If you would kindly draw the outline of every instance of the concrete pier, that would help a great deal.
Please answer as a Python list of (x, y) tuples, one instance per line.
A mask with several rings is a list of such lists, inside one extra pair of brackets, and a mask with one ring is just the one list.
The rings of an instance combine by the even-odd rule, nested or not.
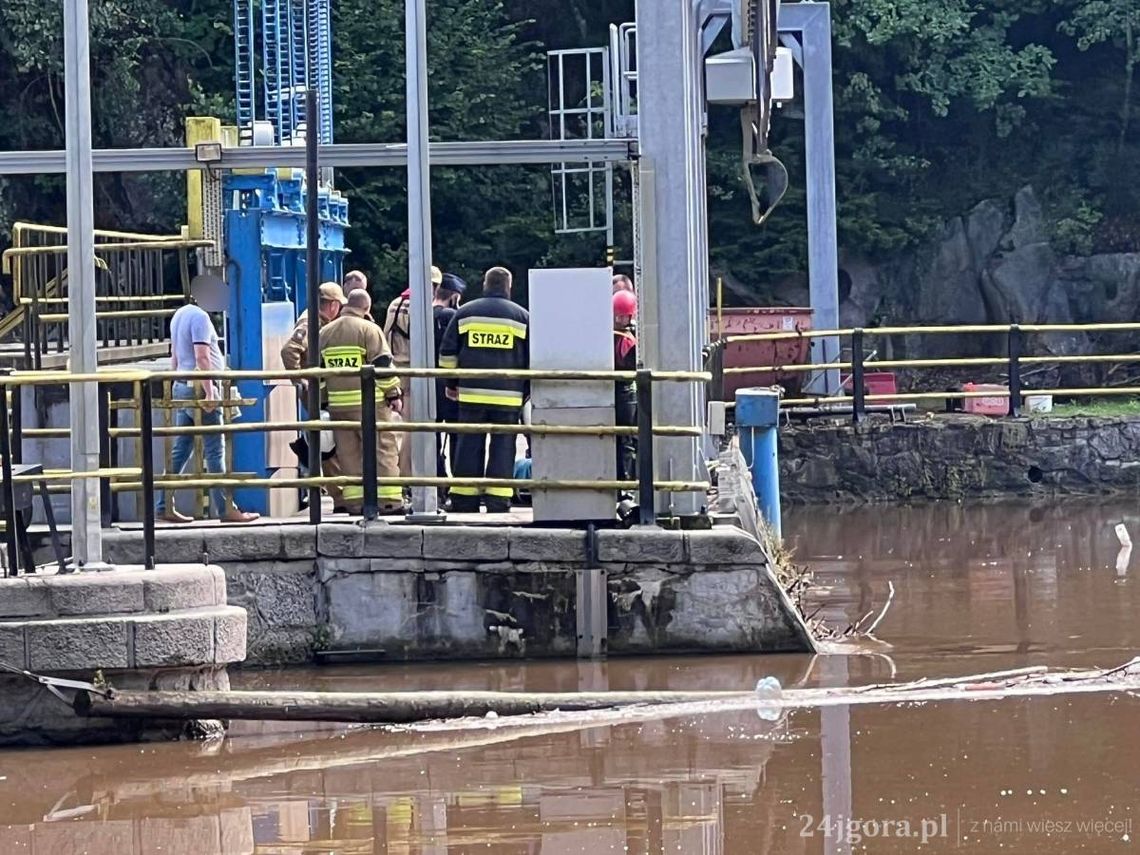
[[(814, 645), (802, 620), (777, 583), (759, 542), (737, 528), (725, 526), (706, 531), (627, 530), (599, 532), (593, 542), (583, 530), (469, 526), (422, 526), (376, 522), (242, 527), (198, 527), (157, 531), (157, 553), (169, 561), (203, 561), (224, 567), (229, 603), (249, 612), (249, 664), (305, 663), (322, 651), (362, 651), (372, 658), (395, 661), (575, 656), (593, 638), (596, 651), (615, 655), (645, 654), (810, 651)], [(142, 534), (136, 531), (106, 532), (105, 549), (109, 560), (125, 563), (139, 558)]]
[[(0, 578), (0, 661), (41, 675), (91, 681), (99, 671), (107, 681), (118, 688), (228, 689), (227, 665), (243, 661), (246, 653), (246, 610), (227, 604), (226, 577), (219, 567), (188, 563), (163, 566), (153, 571), (122, 565), (109, 572)], [(156, 738), (179, 732), (180, 725), (128, 724), (107, 720), (78, 718), (64, 702), (25, 677), (0, 673), (0, 745), (12, 744), (112, 742)]]

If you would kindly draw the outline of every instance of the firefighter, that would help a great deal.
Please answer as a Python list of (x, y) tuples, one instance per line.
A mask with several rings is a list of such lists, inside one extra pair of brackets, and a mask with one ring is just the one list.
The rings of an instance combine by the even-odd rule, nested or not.
[[(283, 346), (280, 353), (284, 368), (291, 371), (297, 370), (305, 366), (308, 360), (308, 319), (307, 310), (299, 316), (290, 336)], [(347, 300), (340, 285), (327, 281), (320, 286), (318, 309), (319, 324), (322, 329), (339, 315)], [(334, 453), (322, 460), (322, 473), (329, 477), (336, 477), (342, 474)], [(296, 383), (302, 406), (307, 418), (318, 419), (320, 414), (308, 413), (308, 399), (305, 382), (299, 379)], [(308, 465), (308, 446), (303, 437), (291, 445), (304, 465)], [(330, 485), (324, 488), (333, 500), (335, 510), (342, 505), (342, 492), (340, 486)]]
[[(466, 291), (467, 285), (463, 279), (451, 273), (447, 273), (442, 276), (441, 284), (435, 289), (433, 301), (433, 321), (435, 364), (439, 365), (440, 349), (447, 329)], [(449, 470), (454, 471), (458, 442), (458, 434), (448, 434), (446, 456), (444, 450), (444, 434), (439, 432), (436, 436), (437, 464), (437, 477), (447, 477)], [(439, 423), (455, 423), (457, 419), (457, 402), (447, 396), (447, 381), (440, 377), (436, 382), (436, 416)]]
[[(637, 302), (634, 293), (628, 290), (615, 291), (612, 299), (614, 322), (614, 370), (619, 371), (634, 371), (637, 367), (637, 340), (632, 330), (637, 312)], [(632, 381), (620, 381), (615, 383), (615, 424), (619, 426), (635, 426), (637, 422), (636, 387)], [(619, 480), (636, 480), (636, 437), (620, 435), (617, 439), (617, 476)]]
[[(393, 366), (392, 355), (382, 331), (370, 318), (371, 300), (365, 288), (352, 291), (340, 316), (322, 329), (320, 335), (321, 366), (328, 368), (360, 368), (369, 363), (377, 367), (377, 422), (391, 421), (403, 410), (398, 376), (384, 373)], [(360, 422), (362, 418), (362, 393), (358, 376), (328, 377), (326, 383), (331, 420)], [(348, 430), (340, 429), (334, 431), (338, 459), (344, 475), (358, 477), (363, 475), (363, 431), (359, 426)], [(394, 478), (398, 476), (398, 446), (395, 433), (379, 429), (376, 433), (377, 451), (377, 477)], [(405, 511), (402, 488), (396, 485), (378, 487), (380, 514), (399, 514)], [(362, 510), (363, 486), (343, 487), (343, 504), (349, 512), (358, 513)]]
[[(410, 309), (411, 290), (410, 286), (389, 303), (384, 320), (383, 331), (391, 349), (393, 361), (396, 367), (405, 368), (410, 366), (411, 358)], [(411, 434), (403, 434), (400, 445), (399, 464), (401, 476), (408, 477), (412, 474), (411, 457)], [(403, 396), (405, 413), (411, 414), (411, 377), (403, 377), (401, 385)], [(431, 282), (434, 290), (442, 280), (442, 271), (437, 267), (431, 266)]]
[(346, 296), (354, 290), (361, 288), (368, 290), (368, 281), (366, 276), (362, 271), (354, 270), (345, 274), (343, 282), (343, 289)]
[[(440, 349), (440, 368), (526, 370), (529, 365), (529, 313), (510, 299), (512, 280), (511, 272), (496, 266), (485, 273), (482, 297), (460, 307), (446, 330)], [(523, 379), (467, 379), (447, 381), (448, 395), (458, 402), (458, 423), (518, 424), (529, 384)], [(491, 434), (488, 454), (486, 434), (460, 434), (453, 477), (512, 479), (515, 453), (515, 434)], [(474, 487), (454, 486), (450, 489), (452, 512), (479, 512), (480, 490)], [(504, 486), (485, 489), (485, 502), (488, 512), (507, 512), (514, 489)]]

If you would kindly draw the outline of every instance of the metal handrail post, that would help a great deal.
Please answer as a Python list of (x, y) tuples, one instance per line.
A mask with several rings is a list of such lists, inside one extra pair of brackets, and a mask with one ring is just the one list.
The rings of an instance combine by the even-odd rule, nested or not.
[[(361, 370), (361, 388), (362, 396), (361, 415), (363, 448), (362, 455), (363, 516), (366, 521), (375, 520), (378, 515), (377, 454), (377, 412), (375, 366), (366, 364)], [(409, 442), (410, 436), (404, 440)]]
[(851, 336), (852, 354), (852, 376), (851, 374), (853, 407), (852, 419), (854, 423), (860, 423), (865, 411), (864, 331), (860, 327), (853, 331)]
[(1023, 349), (1023, 332), (1020, 326), (1016, 324), (1011, 324), (1008, 331), (1009, 389), (1008, 416), (1013, 417), (1019, 416), (1021, 403), (1021, 384), (1020, 361)]
[(153, 398), (150, 380), (140, 381), (139, 399), (140, 403), (140, 463), (143, 494), (143, 525), (144, 567), (149, 570), (155, 568), (155, 479), (153, 453)]
[[(97, 384), (98, 402), (99, 444), (99, 469), (106, 470), (111, 469), (110, 402), (110, 387), (104, 384)], [(109, 477), (103, 477), (99, 479), (101, 519), (101, 526), (105, 529), (111, 527), (112, 517), (112, 493)]]
[(644, 369), (638, 369), (636, 382), (638, 442), (637, 457), (638, 495), (638, 523), (643, 526), (653, 526), (656, 521), (654, 480), (653, 427), (653, 388), (652, 371)]
[[(8, 384), (0, 384), (0, 395), (2, 399), (0, 409), (0, 454), (3, 458), (2, 463), (5, 535), (8, 563), (7, 576), (17, 576), (19, 569), (19, 554), (17, 546), (17, 536), (15, 494), (12, 466), (12, 451), (7, 396), (9, 388)], [(0, 369), (0, 375), (5, 376), (11, 374), (11, 369)]]

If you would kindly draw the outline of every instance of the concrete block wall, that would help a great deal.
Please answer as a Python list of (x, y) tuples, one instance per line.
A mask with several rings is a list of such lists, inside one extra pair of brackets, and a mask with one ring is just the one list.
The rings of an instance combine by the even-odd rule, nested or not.
[[(246, 656), (246, 610), (227, 603), (226, 578), (221, 568), (202, 565), (167, 565), (151, 571), (121, 565), (110, 571), (0, 578), (0, 662), (39, 674), (89, 682), (101, 671), (110, 684), (121, 689), (167, 688), (184, 690), (228, 688), (227, 665), (242, 662)], [(78, 718), (67, 705), (24, 676), (0, 675), (0, 745), (134, 740), (151, 735), (166, 735), (163, 727), (154, 730), (148, 723)]]
[[(811, 650), (811, 637), (774, 578), (760, 544), (740, 530), (729, 527), (687, 532), (653, 529), (598, 532), (593, 558), (584, 531), (561, 529), (418, 526), (379, 522), (371, 525), (327, 523), (315, 530), (305, 525), (159, 530), (158, 553), (168, 560), (206, 559), (225, 568), (229, 602), (248, 611), (248, 664), (308, 662), (317, 650), (367, 650), (380, 658), (405, 659), (574, 656), (578, 646), (577, 583), (580, 573), (593, 567), (604, 573), (608, 653), (612, 655), (693, 652), (762, 652)], [(138, 532), (113, 532), (104, 540), (110, 560), (130, 560), (141, 548)]]

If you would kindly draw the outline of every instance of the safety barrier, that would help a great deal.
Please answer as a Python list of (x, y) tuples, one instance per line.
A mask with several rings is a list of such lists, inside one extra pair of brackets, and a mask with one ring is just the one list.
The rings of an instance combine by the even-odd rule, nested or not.
[[(867, 405), (936, 400), (960, 400), (974, 398), (1008, 398), (1008, 415), (1018, 417), (1024, 399), (1032, 396), (1049, 395), (1063, 397), (1140, 396), (1140, 386), (1092, 387), (1024, 388), (1022, 371), (1026, 366), (1123, 363), (1140, 362), (1140, 353), (1025, 356), (1025, 335), (1087, 332), (1140, 332), (1140, 322), (1111, 322), (1107, 323), (905, 326), (763, 333), (729, 337), (724, 342), (775, 341), (802, 338), (849, 338), (851, 360), (826, 363), (721, 368), (724, 375), (758, 372), (819, 372), (829, 370), (850, 371), (851, 396), (807, 396), (781, 400), (781, 407), (850, 405), (854, 422), (865, 417)], [(874, 369), (903, 369), (1005, 367), (1008, 378), (1008, 389), (909, 392), (866, 394), (865, 375), (868, 365)], [(1006, 340), (1006, 356), (927, 359), (894, 359), (867, 361), (865, 340), (898, 335), (951, 335), (1003, 335)]]
[[(189, 252), (214, 245), (212, 241), (190, 240), (178, 235), (154, 235), (98, 230), (95, 235), (95, 262), (99, 272), (96, 282), (96, 337), (106, 351), (119, 347), (124, 359), (165, 354), (167, 347), (167, 320), (185, 300), (190, 278)], [(16, 222), (13, 228), (13, 246), (2, 253), (3, 271), (12, 276), (14, 309), (0, 320), (0, 340), (18, 333), (23, 343), (23, 365), (37, 369), (45, 367), (45, 360), (61, 362), (67, 353), (67, 261), (66, 228)], [(173, 280), (179, 282), (175, 294), (166, 286)]]
[[(0, 419), (0, 453), (4, 468), (4, 523), (10, 544), (16, 531), (14, 486), (25, 481), (61, 483), (83, 478), (99, 480), (104, 506), (103, 525), (110, 525), (108, 510), (113, 493), (141, 493), (145, 565), (152, 568), (155, 557), (155, 499), (157, 490), (232, 488), (309, 489), (312, 522), (320, 523), (320, 489), (329, 486), (363, 487), (363, 517), (370, 520), (378, 517), (380, 486), (506, 488), (526, 490), (593, 489), (637, 491), (640, 524), (655, 524), (655, 492), (707, 492), (709, 483), (654, 479), (653, 437), (701, 437), (700, 425), (654, 425), (653, 384), (664, 382), (708, 382), (712, 377), (703, 372), (607, 371), (537, 371), (385, 368), (384, 375), (426, 378), (543, 380), (569, 382), (635, 382), (639, 417), (635, 426), (607, 426), (392, 422), (377, 419), (376, 368), (368, 365), (361, 369), (323, 369), (187, 372), (127, 370), (103, 370), (89, 375), (56, 371), (0, 371), (0, 392), (7, 403)], [(637, 480), (511, 479), (377, 476), (377, 431), (490, 434), (637, 437)], [(362, 428), (362, 475), (271, 478), (228, 472), (222, 476), (155, 474), (154, 438), (281, 432), (306, 433), (310, 447), (319, 446), (321, 430)], [(362, 396), (362, 421), (300, 420), (157, 428), (152, 422), (155, 408), (203, 408), (203, 401), (174, 400), (168, 395), (155, 399), (154, 386), (180, 380), (232, 382), (242, 380), (318, 382), (333, 377), (358, 377)], [(23, 428), (18, 405), (21, 387), (58, 385), (93, 382), (99, 385), (101, 436), (99, 469), (93, 472), (50, 471), (28, 476), (12, 475), (11, 464), (21, 462), (24, 438), (66, 438), (71, 432), (64, 428)], [(111, 423), (113, 407), (107, 390), (113, 385), (133, 387), (133, 399), (119, 406), (137, 406), (137, 427), (118, 427)], [(116, 466), (113, 441), (122, 438), (138, 439), (138, 466)], [(253, 403), (222, 398), (220, 407)]]

